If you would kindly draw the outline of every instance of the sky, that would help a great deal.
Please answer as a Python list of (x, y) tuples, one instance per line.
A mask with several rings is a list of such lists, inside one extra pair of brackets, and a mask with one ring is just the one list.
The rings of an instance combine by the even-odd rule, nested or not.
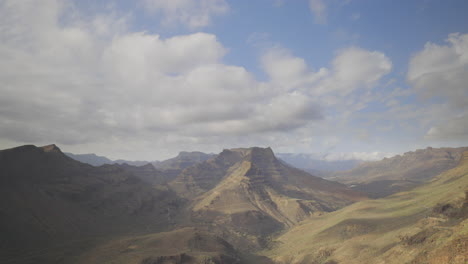
[(372, 160), (420, 148), (468, 146), (468, 1), (462, 0), (214, 0), (111, 0), (107, 1), (75, 0), (0, 0), (0, 149), (26, 144), (43, 145), (55, 143), (64, 151), (76, 153), (94, 153), (114, 159), (143, 160), (159, 160), (169, 158), (181, 151), (200, 151), (217, 153), (226, 148), (258, 146), (272, 147), (275, 152), (332, 154), (336, 157)]

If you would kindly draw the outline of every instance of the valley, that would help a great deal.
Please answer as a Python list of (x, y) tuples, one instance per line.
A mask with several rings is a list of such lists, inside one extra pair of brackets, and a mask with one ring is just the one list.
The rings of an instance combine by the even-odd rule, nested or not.
[[(466, 254), (468, 203), (468, 152), (466, 148), (417, 151), (409, 154), (416, 169), (409, 168), (401, 178), (423, 179), (415, 189), (399, 192), (382, 199), (374, 199), (367, 193), (344, 184), (320, 178), (289, 165), (276, 157), (271, 148), (247, 148), (225, 149), (220, 154), (182, 153), (159, 166), (149, 163), (138, 167), (125, 163), (94, 166), (73, 160), (54, 145), (39, 147), (29, 145), (0, 151), (1, 192), (0, 212), (1, 220), (0, 263), (132, 263), (136, 264), (183, 263), (374, 263), (377, 258), (385, 263), (462, 263)], [(381, 179), (385, 175), (397, 175), (392, 169), (405, 167), (387, 165), (384, 170), (380, 164), (405, 164), (390, 157), (373, 165), (380, 174), (374, 177), (371, 170), (361, 176), (354, 172), (353, 180)], [(433, 262), (434, 254), (446, 257)], [(436, 152), (428, 158), (427, 151)], [(364, 170), (362, 165), (353, 170)]]

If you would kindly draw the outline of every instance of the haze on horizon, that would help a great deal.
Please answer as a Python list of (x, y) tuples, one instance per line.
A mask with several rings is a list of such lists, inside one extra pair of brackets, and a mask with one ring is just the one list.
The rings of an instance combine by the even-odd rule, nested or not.
[(88, 1), (66, 0), (0, 0), (0, 149), (26, 144), (44, 145), (55, 143), (64, 151), (76, 153), (94, 153), (114, 159), (151, 160), (168, 158), (180, 151), (218, 152), (225, 148), (257, 146), (271, 146), (275, 152), (308, 153), (334, 153), (338, 155), (360, 155), (369, 159), (429, 146), (467, 146), (468, 137), (468, 2), (462, 0), (446, 1), (439, 0), (415, 1), (304, 0), (300, 1), (264, 0), (260, 1), (188, 0)]

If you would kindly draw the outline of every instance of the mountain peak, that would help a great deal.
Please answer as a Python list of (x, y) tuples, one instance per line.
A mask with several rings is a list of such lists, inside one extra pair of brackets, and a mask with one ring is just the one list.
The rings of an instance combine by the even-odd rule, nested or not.
[(263, 164), (265, 165), (266, 163), (270, 164), (277, 161), (272, 149), (269, 147), (265, 148), (257, 147), (253, 147), (249, 149), (249, 152), (246, 158), (252, 162), (254, 164)]
[(274, 154), (271, 148), (269, 147), (265, 148), (259, 147), (253, 146), (255, 147), (243, 148), (238, 148), (226, 149), (222, 151), (230, 151), (238, 153), (242, 155), (242, 156), (253, 155), (261, 155), (274, 156)]
[(269, 147), (265, 148), (257, 147), (253, 147), (249, 149), (251, 149), (251, 153), (256, 155), (260, 155), (275, 156), (272, 149)]
[(51, 145), (48, 145), (40, 147), (44, 152), (61, 153), (63, 152), (54, 144), (49, 144)]

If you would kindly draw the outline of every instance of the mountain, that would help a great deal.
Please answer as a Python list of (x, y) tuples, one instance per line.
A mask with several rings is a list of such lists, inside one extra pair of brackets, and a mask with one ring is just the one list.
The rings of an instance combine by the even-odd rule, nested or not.
[(123, 165), (125, 164), (138, 167), (145, 166), (148, 164), (152, 164), (158, 171), (164, 171), (164, 176), (168, 179), (173, 179), (184, 169), (191, 166), (201, 162), (205, 161), (213, 156), (213, 154), (208, 154), (200, 152), (186, 152), (184, 151), (179, 153), (176, 157), (172, 158), (162, 161), (130, 161), (121, 159), (115, 160), (111, 160), (103, 156), (99, 156), (93, 153), (89, 154), (80, 154), (66, 153), (64, 154), (75, 160), (95, 166), (101, 166), (107, 164), (118, 164)]
[(205, 161), (209, 159), (215, 155), (211, 154), (207, 154), (202, 152), (186, 152), (184, 151), (179, 153), (176, 157), (172, 158), (162, 161), (156, 161), (152, 163), (154, 167), (164, 172), (165, 175), (169, 178), (174, 178), (179, 175), (179, 173), (186, 168)]
[(278, 153), (277, 156), (280, 159), (297, 168), (299, 168), (318, 176), (325, 176), (337, 171), (349, 170), (354, 168), (364, 161), (352, 159), (353, 160), (328, 160), (320, 159), (316, 154), (292, 153)]
[(125, 163), (121, 164), (116, 164), (113, 166), (120, 168), (125, 171), (130, 173), (144, 181), (144, 182), (149, 183), (155, 185), (162, 184), (166, 184), (169, 180), (167, 176), (161, 171), (157, 169), (150, 163), (148, 163), (142, 166), (135, 166)]
[(172, 158), (159, 162), (154, 165), (156, 168), (164, 170), (173, 169), (184, 169), (198, 163), (205, 161), (214, 156), (213, 154), (208, 154), (201, 152), (191, 152), (181, 151), (176, 157)]
[[(197, 223), (203, 223), (211, 225), (213, 230), (222, 227), (224, 233), (235, 233), (245, 237), (254, 237), (253, 241), (243, 241), (243, 245), (262, 245), (262, 239), (276, 232), (294, 225), (312, 215), (335, 210), (356, 201), (365, 199), (365, 196), (351, 190), (344, 185), (313, 176), (301, 170), (291, 167), (277, 159), (270, 148), (259, 148), (255, 147), (226, 150), (206, 161), (185, 169), (175, 180), (169, 183), (172, 189), (179, 195), (191, 200), (192, 220)], [(235, 241), (229, 241), (235, 245)]]
[(275, 260), (277, 264), (294, 263), (337, 263), (362, 264), (385, 263), (392, 264), (406, 263), (419, 264), (426, 263), (435, 264), (466, 263), (468, 254), (468, 151), (464, 151), (456, 162), (456, 167), (442, 173), (426, 184), (411, 191), (398, 193), (383, 199), (361, 201), (332, 213), (314, 217), (305, 221), (278, 237), (274, 242), (274, 247), (263, 252), (263, 254)]
[(111, 160), (103, 156), (99, 156), (95, 154), (92, 153), (88, 154), (76, 154), (65, 152), (64, 154), (73, 159), (80, 162), (89, 164), (95, 166), (100, 166), (106, 164), (112, 164), (115, 163)]
[(458, 162), (464, 151), (468, 151), (468, 147), (454, 148), (433, 148), (429, 147), (425, 149), (420, 149), (413, 152), (409, 152), (389, 158), (385, 158), (381, 161), (365, 162), (352, 170), (334, 173), (333, 177), (328, 177), (327, 179), (338, 181), (350, 185), (354, 189), (366, 193), (374, 198), (383, 197), (399, 191), (408, 190), (428, 181), (442, 172), (457, 166)]
[(81, 256), (77, 262), (89, 264), (114, 263), (164, 264), (169, 263), (220, 263), (235, 264), (246, 263), (241, 260), (242, 256), (227, 242), (222, 238), (205, 231), (201, 231), (195, 228), (188, 227), (170, 231), (123, 238), (110, 241), (90, 250)]
[(111, 160), (106, 157), (97, 155), (92, 153), (88, 154), (76, 154), (65, 152), (64, 154), (73, 159), (80, 162), (89, 164), (95, 166), (101, 166), (105, 164), (126, 164), (136, 166), (142, 166), (147, 164), (151, 162), (145, 161), (130, 161), (121, 159), (117, 160)]
[(105, 238), (137, 233), (161, 231), (171, 226), (176, 216), (171, 214), (184, 204), (171, 190), (162, 186), (155, 188), (117, 165), (107, 165), (96, 167), (76, 161), (66, 156), (54, 145), (39, 147), (28, 145), (0, 151), (0, 244), (0, 263), (64, 263), (60, 259), (73, 255)]
[[(468, 232), (468, 152), (449, 151), (456, 164), (421, 187), (373, 201), (343, 184), (319, 178), (289, 165), (276, 157), (270, 148), (247, 148), (227, 149), (203, 161), (199, 160), (190, 165), (180, 162), (172, 167), (182, 171), (175, 177), (166, 175), (164, 170), (157, 169), (151, 164), (136, 166), (125, 164), (109, 164), (96, 167), (69, 158), (55, 145), (40, 147), (29, 145), (0, 151), (0, 263), (17, 264), (22, 263), (122, 264), (126, 263), (143, 264), (185, 263), (195, 264), (218, 263), (231, 264), (336, 263), (466, 263)], [(433, 164), (447, 164), (447, 158), (436, 150), (430, 155), (425, 152), (427, 167), (444, 169)], [(424, 167), (424, 159), (420, 158), (420, 166)]]

